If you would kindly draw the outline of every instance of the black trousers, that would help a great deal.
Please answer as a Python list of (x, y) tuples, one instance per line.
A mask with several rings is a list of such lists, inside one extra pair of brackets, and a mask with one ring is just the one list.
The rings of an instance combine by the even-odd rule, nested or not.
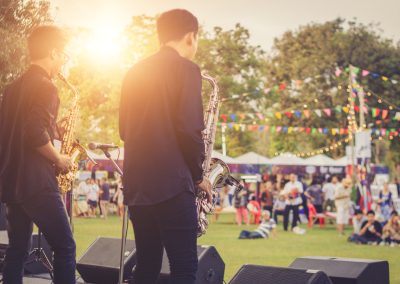
[(23, 266), (30, 249), (33, 222), (39, 227), (54, 252), (54, 260), (53, 264), (54, 272), (54, 284), (71, 284), (75, 283), (75, 268), (76, 264), (75, 257), (75, 244), (70, 227), (66, 210), (63, 202), (60, 193), (54, 191), (42, 194), (34, 197), (20, 204), (7, 204), (7, 210), (8, 228), (9, 246), (6, 251), (3, 272), (3, 283), (8, 284), (22, 284), (23, 272)]
[(170, 284), (195, 284), (198, 261), (197, 254), (197, 212), (195, 202), (195, 196), (192, 192), (184, 191), (173, 198), (158, 204), (146, 206), (129, 206), (130, 218), (133, 224), (136, 246), (137, 263), (134, 274), (134, 284), (151, 284), (156, 283), (161, 269), (163, 250), (165, 248), (170, 264)]
[(292, 225), (291, 226), (292, 229), (297, 226), (297, 223), (299, 219), (299, 205), (286, 205), (284, 213), (284, 222), (283, 227), (284, 225), (284, 230), (287, 231), (288, 229), (289, 217), (290, 211), (293, 211)]

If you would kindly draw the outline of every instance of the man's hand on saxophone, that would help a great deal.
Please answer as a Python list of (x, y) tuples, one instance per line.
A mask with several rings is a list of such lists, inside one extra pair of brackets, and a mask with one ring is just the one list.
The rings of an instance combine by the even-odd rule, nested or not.
[(55, 164), (55, 165), (60, 172), (62, 173), (66, 173), (73, 169), (74, 165), (70, 157), (66, 155), (59, 155), (59, 157)]
[(206, 193), (207, 198), (210, 203), (212, 202), (212, 194), (211, 189), (212, 191), (212, 186), (208, 178), (204, 177), (203, 177), (202, 181), (196, 185), (200, 191), (202, 191)]

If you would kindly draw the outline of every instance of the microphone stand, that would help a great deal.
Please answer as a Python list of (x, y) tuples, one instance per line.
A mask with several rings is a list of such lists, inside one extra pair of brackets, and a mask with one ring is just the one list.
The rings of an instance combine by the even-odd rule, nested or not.
[[(123, 284), (124, 272), (124, 260), (126, 243), (128, 228), (128, 207), (124, 205), (123, 219), (122, 232), (121, 245), (120, 258), (120, 262), (119, 277), (118, 284)], [(112, 159), (111, 155), (106, 148), (100, 148), (108, 159), (110, 160), (113, 166), (120, 175), (121, 177), (123, 176), (123, 172), (116, 162)]]

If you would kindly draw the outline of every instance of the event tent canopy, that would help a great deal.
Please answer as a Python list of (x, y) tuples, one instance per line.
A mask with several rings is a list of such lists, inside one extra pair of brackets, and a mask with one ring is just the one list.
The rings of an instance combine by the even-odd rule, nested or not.
[(321, 154), (320, 154), (308, 158), (303, 161), (308, 165), (319, 166), (334, 166), (336, 161), (333, 159), (325, 155)]
[(237, 164), (246, 164), (265, 165), (270, 164), (270, 162), (271, 160), (266, 157), (265, 157), (254, 152), (249, 152), (247, 153), (242, 155), (235, 158)]
[(284, 153), (280, 155), (271, 159), (269, 164), (274, 165), (283, 165), (302, 166), (306, 166), (308, 165), (304, 159), (298, 157), (291, 153)]
[(229, 156), (225, 156), (221, 153), (217, 151), (213, 150), (212, 152), (212, 156), (213, 158), (217, 158), (228, 164), (237, 164), (238, 162), (239, 161), (235, 161), (237, 160)]

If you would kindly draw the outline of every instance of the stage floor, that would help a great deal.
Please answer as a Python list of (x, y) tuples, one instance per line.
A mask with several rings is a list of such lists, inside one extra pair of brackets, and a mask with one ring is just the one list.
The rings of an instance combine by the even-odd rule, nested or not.
[[(51, 280), (50, 276), (47, 274), (39, 274), (35, 275), (30, 275), (24, 276), (23, 281), (24, 284), (49, 284), (53, 283)], [(76, 284), (83, 284), (85, 283), (82, 279), (78, 278)], [(0, 278), (2, 278), (2, 276), (0, 273)]]

